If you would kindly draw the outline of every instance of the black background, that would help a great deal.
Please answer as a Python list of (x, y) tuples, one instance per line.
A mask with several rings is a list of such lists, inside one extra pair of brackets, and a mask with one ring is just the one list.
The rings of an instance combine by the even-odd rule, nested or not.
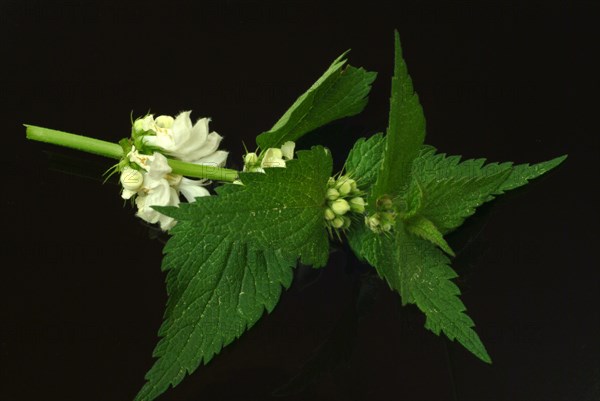
[(129, 134), (129, 112), (169, 114), (192, 108), (195, 117), (212, 116), (211, 127), (224, 136), (223, 146), (230, 150), (230, 165), (240, 167), (242, 140), (252, 148), (256, 134), (270, 127), (287, 107), (348, 47), (350, 63), (379, 73), (364, 114), (327, 126), (300, 142), (300, 148), (321, 142), (331, 148), (338, 168), (356, 138), (385, 129), (393, 54), (393, 28), (399, 29), (408, 66), (428, 118), (427, 142), (448, 153), (499, 161), (540, 162), (568, 152), (566, 164), (524, 188), (510, 193), (484, 207), (448, 240), (459, 255), (453, 260), (464, 301), (495, 364), (487, 366), (454, 343), (424, 330), (424, 320), (415, 307), (401, 307), (398, 297), (340, 245), (332, 253), (328, 267), (318, 272), (299, 266), (292, 289), (284, 293), (278, 308), (212, 361), (164, 395), (163, 400), (230, 399), (600, 399), (599, 280), (597, 252), (598, 68), (593, 61), (598, 52), (597, 10), (594, 2), (502, 2), (450, 1), (438, 4), (419, 2), (310, 3), (301, 1), (197, 3), (2, 1), (0, 11), (2, 158), (3, 257), (0, 285), (0, 399), (131, 400), (144, 382), (165, 304), (164, 274), (159, 269), (163, 238), (141, 223), (123, 203), (114, 180), (102, 185), (100, 175), (112, 161), (25, 140), (24, 122), (115, 141)]

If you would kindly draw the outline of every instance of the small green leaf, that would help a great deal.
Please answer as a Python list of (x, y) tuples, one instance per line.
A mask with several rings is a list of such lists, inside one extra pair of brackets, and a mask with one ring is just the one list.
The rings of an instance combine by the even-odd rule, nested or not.
[(295, 141), (305, 134), (334, 120), (360, 113), (368, 102), (367, 97), (372, 83), (376, 77), (376, 73), (349, 66), (344, 67), (346, 62), (345, 53), (336, 59), (324, 74), (302, 95), (293, 104), (270, 130), (261, 134), (257, 138), (257, 144), (263, 149), (279, 147), (287, 141)]
[(451, 256), (455, 256), (455, 254), (443, 237), (442, 233), (437, 228), (433, 222), (422, 216), (416, 216), (410, 219), (405, 222), (406, 228), (409, 232), (419, 237), (429, 241), (438, 246), (445, 252)]
[(225, 346), (232, 342), (259, 319), (265, 310), (272, 311), (278, 301), (282, 286), (287, 288), (291, 282), (293, 268), (299, 258), (304, 264), (322, 266), (326, 264), (329, 253), (329, 244), (323, 216), (325, 208), (325, 192), (332, 168), (332, 160), (329, 151), (322, 147), (316, 147), (309, 151), (299, 151), (297, 160), (287, 161), (287, 168), (270, 168), (264, 173), (242, 173), (240, 178), (245, 185), (227, 184), (219, 189), (217, 196), (198, 198), (195, 203), (183, 204), (178, 207), (155, 207), (160, 211), (179, 220), (164, 250), (163, 269), (167, 271), (167, 292), (169, 296), (164, 322), (159, 331), (161, 339), (153, 354), (157, 360), (146, 376), (147, 382), (137, 396), (137, 400), (153, 400), (170, 386), (175, 386), (202, 363), (206, 363)]
[(425, 137), (425, 117), (417, 95), (414, 91), (412, 81), (408, 73), (406, 64), (402, 57), (402, 51), (398, 32), (395, 31), (395, 64), (390, 103), (389, 123), (386, 136), (387, 140), (382, 167), (373, 191), (371, 202), (378, 197), (385, 195), (397, 196), (404, 191), (410, 182), (410, 175), (412, 162), (418, 155)]

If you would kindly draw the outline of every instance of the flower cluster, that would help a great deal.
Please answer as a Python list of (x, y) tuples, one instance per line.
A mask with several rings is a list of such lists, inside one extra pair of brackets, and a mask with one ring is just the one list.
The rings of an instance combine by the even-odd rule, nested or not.
[(391, 231), (395, 223), (397, 213), (396, 212), (391, 198), (387, 196), (383, 196), (376, 201), (376, 213), (369, 216), (365, 216), (365, 223), (374, 233), (382, 233)]
[(259, 172), (264, 173), (265, 168), (286, 168), (286, 161), (293, 159), (293, 156), (295, 147), (295, 143), (291, 141), (287, 141), (279, 148), (269, 148), (259, 156), (256, 153), (252, 152), (247, 153), (244, 157), (244, 166), (243, 171), (248, 172)]
[(328, 229), (347, 229), (351, 223), (351, 218), (347, 215), (349, 212), (360, 213), (364, 213), (365, 209), (365, 201), (360, 190), (357, 187), (356, 181), (346, 175), (342, 175), (336, 179), (332, 178), (329, 179), (326, 195), (328, 206), (325, 210), (324, 215)]
[(208, 180), (192, 180), (177, 174), (173, 174), (165, 155), (175, 159), (196, 164), (221, 167), (225, 164), (228, 153), (218, 149), (222, 137), (215, 132), (209, 132), (208, 124), (210, 120), (206, 118), (199, 119), (193, 126), (190, 117), (191, 112), (185, 111), (174, 117), (161, 115), (155, 119), (151, 114), (134, 121), (130, 148), (120, 165), (121, 172), (122, 196), (126, 200), (135, 197), (135, 203), (138, 209), (136, 215), (149, 223), (159, 223), (162, 230), (168, 230), (176, 224), (175, 220), (154, 210), (152, 206), (177, 206), (180, 202), (180, 195), (184, 196), (188, 202), (193, 202), (199, 197), (211, 195), (204, 186), (208, 184)]

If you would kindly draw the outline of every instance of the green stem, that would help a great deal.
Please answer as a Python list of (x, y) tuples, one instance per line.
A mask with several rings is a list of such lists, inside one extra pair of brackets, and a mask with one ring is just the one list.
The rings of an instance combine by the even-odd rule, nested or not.
[(83, 136), (36, 126), (29, 125), (25, 125), (26, 129), (26, 135), (27, 139), (53, 144), (103, 156), (115, 159), (119, 159), (123, 157), (123, 150), (120, 145), (113, 143)]
[[(115, 159), (121, 159), (123, 156), (123, 150), (121, 146), (117, 144), (88, 137), (55, 130), (31, 125), (25, 125), (27, 139), (53, 144), (103, 156)], [(237, 170), (195, 164), (172, 159), (167, 159), (173, 173), (190, 177), (232, 182), (239, 176)]]
[(173, 159), (168, 159), (169, 164), (175, 174), (179, 174), (187, 177), (204, 178), (212, 180), (232, 182), (238, 178), (238, 171), (230, 169), (195, 164)]

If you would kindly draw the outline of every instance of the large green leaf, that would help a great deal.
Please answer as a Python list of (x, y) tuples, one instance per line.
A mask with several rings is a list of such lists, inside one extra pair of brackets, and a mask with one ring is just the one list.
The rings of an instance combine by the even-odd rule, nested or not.
[(386, 138), (387, 142), (384, 154), (382, 167), (372, 192), (373, 200), (383, 195), (395, 196), (405, 190), (410, 181), (411, 166), (413, 161), (418, 155), (425, 137), (425, 117), (418, 96), (415, 92), (406, 64), (402, 56), (402, 51), (398, 32), (395, 31), (395, 60), (394, 75), (392, 79), (389, 120)]
[(327, 262), (329, 245), (323, 217), (326, 185), (332, 169), (332, 160), (329, 151), (321, 147), (316, 147), (309, 151), (299, 151), (297, 160), (288, 161), (287, 168), (266, 169), (266, 173), (241, 173), (241, 179), (245, 185), (229, 185), (218, 191), (218, 196), (199, 198), (195, 203), (181, 204), (179, 208), (156, 208), (178, 220), (164, 251), (163, 269), (167, 271), (167, 291), (169, 296), (164, 322), (159, 332), (162, 338), (153, 353), (157, 360), (146, 376), (147, 382), (138, 395), (136, 400), (153, 400), (170, 386), (175, 386), (202, 363), (206, 363), (225, 346), (237, 338), (257, 321), (265, 310), (271, 311), (278, 301), (282, 287), (289, 287), (292, 277), (292, 270), (298, 259), (307, 264), (322, 266)]
[(257, 144), (263, 149), (280, 146), (287, 141), (295, 141), (307, 133), (337, 119), (354, 115), (361, 112), (367, 103), (367, 97), (372, 83), (376, 77), (376, 73), (367, 71), (362, 68), (356, 68), (348, 65), (344, 67), (346, 61), (344, 53), (334, 61), (328, 69), (304, 94), (299, 97), (270, 130), (261, 134), (257, 138)]
[(447, 156), (443, 154), (435, 154), (434, 149), (428, 148), (423, 150), (421, 155), (414, 161), (412, 186), (419, 188), (408, 192), (419, 197), (419, 207), (413, 214), (423, 216), (432, 222), (442, 233), (446, 233), (456, 228), (462, 224), (465, 218), (473, 214), (478, 206), (507, 191), (526, 184), (531, 180), (545, 173), (560, 164), (567, 156), (563, 156), (533, 165), (523, 164), (515, 166), (510, 162), (485, 164), (485, 159), (473, 159), (461, 161), (460, 156)]
[(407, 232), (400, 221), (392, 233), (384, 234), (375, 234), (362, 225), (356, 227), (350, 232), (349, 241), (354, 252), (376, 268), (377, 272), (392, 288), (400, 293), (403, 304), (414, 303), (427, 317), (425, 327), (439, 335), (441, 331), (451, 340), (455, 339), (475, 355), (484, 361), (490, 363), (491, 359), (473, 328), (475, 323), (465, 314), (466, 308), (459, 298), (460, 292), (458, 288), (451, 280), (457, 276), (450, 266), (448, 258), (431, 243)]

